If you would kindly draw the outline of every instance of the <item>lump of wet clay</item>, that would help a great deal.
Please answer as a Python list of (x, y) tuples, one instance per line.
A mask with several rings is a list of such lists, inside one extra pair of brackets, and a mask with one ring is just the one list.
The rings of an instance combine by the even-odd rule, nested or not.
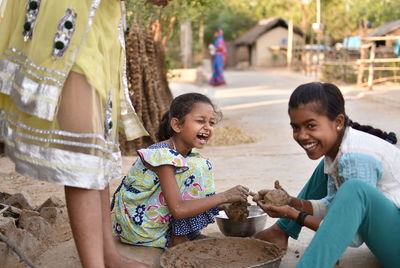
[(277, 179), (275, 182), (275, 189), (273, 190), (261, 190), (253, 197), (253, 201), (257, 202), (260, 201), (266, 205), (282, 206), (287, 205), (288, 205), (290, 201), (290, 197), (286, 191), (281, 187), (279, 182)]
[(248, 203), (247, 201), (245, 202), (235, 202), (231, 203), (227, 206), (224, 209), (225, 213), (227, 214), (228, 218), (234, 220), (239, 221), (247, 219), (247, 218), (249, 214), (247, 207), (248, 207)]

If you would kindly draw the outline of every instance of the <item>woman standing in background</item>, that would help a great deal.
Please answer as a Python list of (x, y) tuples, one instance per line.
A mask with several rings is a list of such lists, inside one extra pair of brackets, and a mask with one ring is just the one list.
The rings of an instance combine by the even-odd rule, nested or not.
[(227, 55), (227, 51), (223, 36), (223, 31), (219, 29), (215, 33), (216, 38), (213, 45), (213, 49), (214, 53), (212, 56), (213, 57), (212, 62), (212, 76), (209, 82), (209, 84), (213, 86), (217, 86), (226, 85), (226, 83), (223, 72), (224, 72), (224, 66), (226, 62)]

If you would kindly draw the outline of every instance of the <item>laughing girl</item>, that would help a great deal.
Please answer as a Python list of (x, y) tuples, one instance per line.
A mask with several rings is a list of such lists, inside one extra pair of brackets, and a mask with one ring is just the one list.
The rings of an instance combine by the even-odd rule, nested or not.
[(217, 205), (238, 201), (245, 201), (248, 195), (248, 189), (239, 185), (216, 195), (211, 163), (196, 150), (204, 147), (213, 134), (213, 128), (217, 121), (218, 114), (209, 98), (201, 94), (193, 93), (187, 93), (179, 96), (173, 100), (169, 110), (164, 116), (159, 126), (158, 138), (161, 142), (152, 145), (146, 149), (142, 149), (137, 152), (139, 156), (115, 193), (113, 202), (115, 214), (114, 223), (114, 231), (122, 242), (130, 244), (163, 248), (172, 246), (185, 241), (199, 238), (201, 229), (214, 222), (214, 217), (218, 212)]

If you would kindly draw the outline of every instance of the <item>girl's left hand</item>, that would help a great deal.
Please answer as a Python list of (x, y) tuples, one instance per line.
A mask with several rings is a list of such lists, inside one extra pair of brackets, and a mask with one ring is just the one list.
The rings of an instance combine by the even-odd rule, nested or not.
[(240, 185), (238, 185), (222, 193), (225, 202), (223, 203), (242, 202), (247, 202), (247, 198), (249, 194), (249, 190), (247, 187)]
[(266, 205), (262, 202), (260, 201), (256, 203), (271, 217), (274, 218), (283, 218), (296, 219), (298, 215), (299, 212), (295, 209), (294, 208), (287, 205), (283, 206), (276, 206)]

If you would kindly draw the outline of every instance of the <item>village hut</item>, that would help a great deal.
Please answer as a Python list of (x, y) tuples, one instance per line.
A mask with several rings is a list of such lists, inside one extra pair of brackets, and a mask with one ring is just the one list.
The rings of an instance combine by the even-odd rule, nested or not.
[[(272, 17), (272, 18), (261, 20), (257, 24), (234, 41), (235, 49), (235, 59), (238, 67), (259, 67), (286, 66), (286, 53), (277, 53), (282, 50), (283, 47), (284, 51), (287, 47), (288, 35), (288, 23), (283, 18)], [(300, 28), (293, 26), (293, 44), (302, 44), (304, 35)]]
[[(373, 37), (392, 36), (400, 36), (400, 20), (395, 20), (379, 26), (372, 31), (368, 34), (369, 37)], [(396, 42), (396, 40), (380, 40), (375, 42), (378, 47), (383, 46), (392, 47), (394, 42)]]
[(375, 38), (374, 43), (375, 41), (376, 49), (375, 54), (375, 58), (395, 58), (400, 56), (400, 20), (395, 20), (381, 25), (377, 27), (368, 34), (367, 37)]

